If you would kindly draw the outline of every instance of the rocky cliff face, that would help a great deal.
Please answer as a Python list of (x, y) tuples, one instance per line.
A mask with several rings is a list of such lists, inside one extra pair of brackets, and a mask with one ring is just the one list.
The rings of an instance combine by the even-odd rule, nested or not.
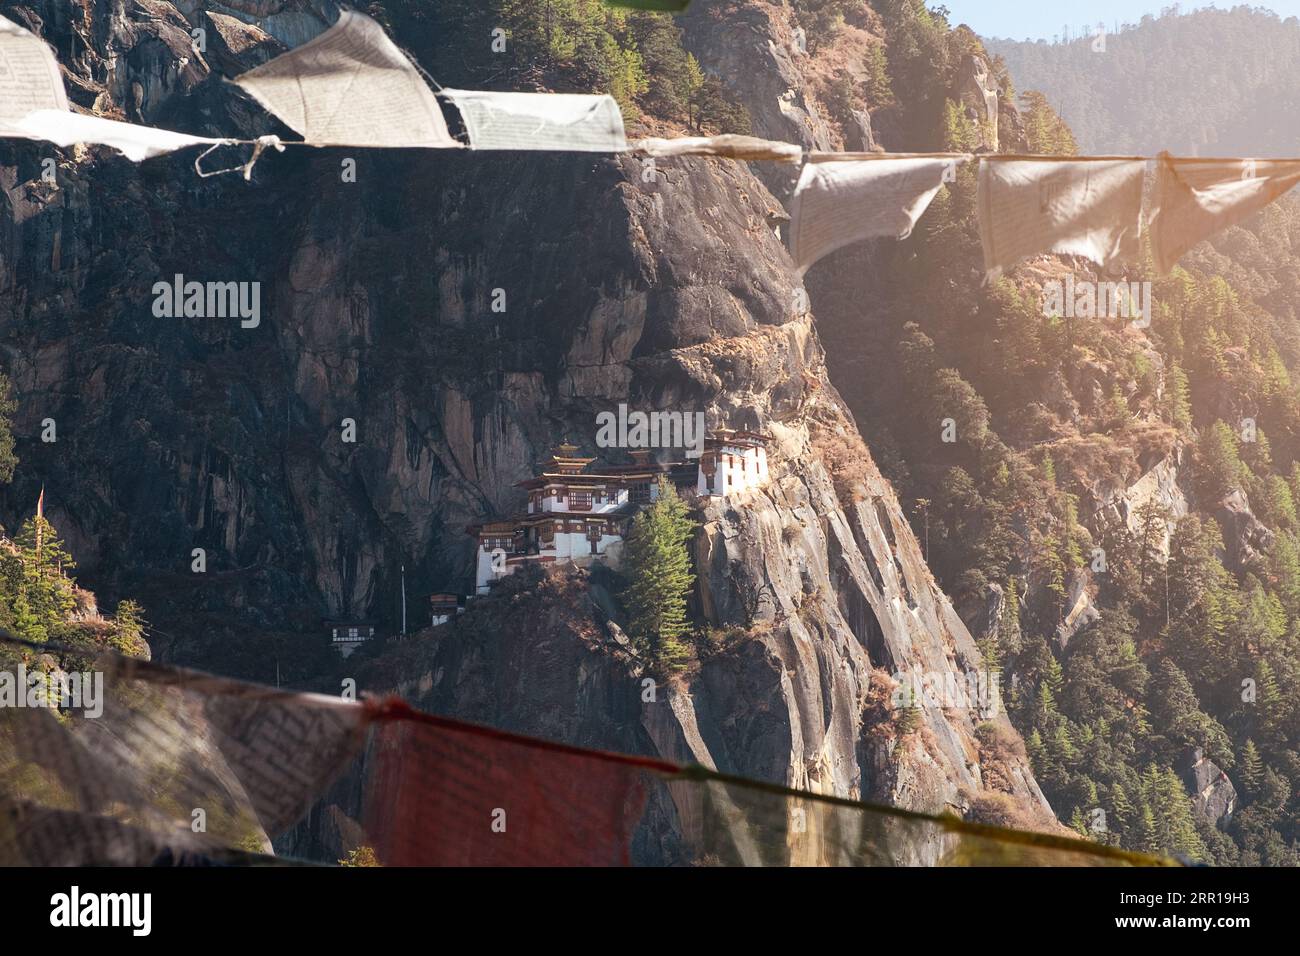
[[(131, 594), (146, 604), (159, 656), (184, 662), (218, 661), (224, 634), (319, 628), (322, 617), (395, 618), (401, 565), (411, 597), (469, 584), (473, 546), (464, 526), (518, 509), (515, 485), (565, 436), (592, 450), (596, 413), (618, 406), (706, 412), (710, 425), (763, 430), (777, 437), (769, 488), (706, 504), (696, 545), (701, 619), (728, 638), (655, 706), (637, 702), (639, 668), (600, 624), (540, 626), (528, 593), (515, 593), (491, 648), (457, 632), (393, 679), (432, 709), (585, 744), (658, 753), (791, 785), (927, 808), (1012, 809), (1023, 823), (1047, 825), (1051, 815), (1007, 724), (959, 707), (924, 707), (918, 730), (903, 736), (887, 704), (891, 673), (906, 670), (963, 681), (980, 663), (968, 631), (933, 581), (901, 510), (828, 378), (812, 315), (802, 308), (787, 255), (767, 223), (780, 204), (746, 165), (692, 159), (661, 161), (652, 177), (631, 157), (296, 151), (262, 162), (251, 186), (233, 177), (199, 181), (183, 157), (134, 166), (114, 156), (7, 143), (0, 147), (0, 343), (19, 398), (20, 478), (4, 498), (9, 523), (46, 483), (50, 516), (69, 539), (87, 582), (108, 597)], [(33, 26), (63, 52), (79, 104), (189, 131), (267, 132), (272, 125), (221, 77), (261, 61), (282, 42), (299, 42), (329, 19), (328, 3), (231, 0), (226, 3), (84, 0), (74, 4), (0, 2), (0, 13)], [(151, 286), (178, 273), (197, 280), (261, 282), (262, 322), (250, 330), (233, 320), (154, 318)], [(745, 74), (773, 95), (772, 122), (756, 117), (756, 133), (790, 138), (777, 113), (825, 146), (812, 102), (785, 95), (784, 54), (767, 49), (773, 65)], [(691, 29), (700, 49), (723, 51), (772, 5), (754, 2)], [(219, 33), (205, 58), (183, 41), (188, 27), (208, 23)], [(41, 157), (59, 156), (58, 184), (41, 181)], [(42, 420), (57, 422), (57, 443), (39, 441)], [(193, 549), (206, 549), (207, 573), (192, 572)], [(339, 175), (345, 158), (358, 161), (355, 184)], [(356, 443), (343, 440), (346, 419), (356, 422)], [(666, 835), (653, 857), (672, 859)]]

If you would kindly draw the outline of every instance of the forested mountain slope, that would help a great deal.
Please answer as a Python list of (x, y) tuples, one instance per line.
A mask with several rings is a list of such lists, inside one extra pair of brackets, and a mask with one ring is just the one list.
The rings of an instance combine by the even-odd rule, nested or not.
[(1112, 34), (1113, 24), (1106, 24), (1104, 40), (1094, 34), (1068, 43), (1020, 42), (1010, 39), (986, 39), (990, 53), (1003, 58), (1018, 90), (1040, 90), (1067, 121), (1084, 151), (1101, 154), (1153, 153), (1166, 149), (1177, 155), (1222, 156), (1300, 156), (1300, 78), (1294, 66), (1300, 61), (1300, 20), (1292, 16), (1284, 20), (1262, 7), (1241, 5), (1226, 9), (1205, 9), (1182, 15), (1171, 10), (1158, 17), (1148, 15)]
[[(1026, 737), (1036, 772), (1060, 818), (1095, 838), (1225, 863), (1295, 864), (1300, 773), (1300, 602), (1296, 499), (1300, 493), (1297, 306), (1300, 215), (1292, 198), (1192, 251), (1168, 279), (1137, 273), (1126, 278), (1152, 281), (1150, 327), (1120, 319), (1057, 319), (1044, 315), (1045, 282), (1098, 279), (1089, 263), (1043, 257), (989, 287), (983, 284), (973, 176), (967, 171), (937, 200), (908, 241), (849, 248), (815, 267), (807, 278), (832, 374), (904, 504), (938, 579), (953, 597), (988, 659), (1000, 661), (1014, 721)], [(1074, 95), (1114, 98), (1066, 110), (1067, 121), (1083, 117), (1079, 145), (1110, 154), (1199, 141), (1202, 126), (1176, 108), (1175, 99), (1224, 132), (1208, 151), (1297, 152), (1285, 131), (1295, 114), (1254, 89), (1285, 90), (1287, 60), (1243, 55), (1256, 35), (1264, 52), (1291, 41), (1295, 25), (1241, 10), (1162, 20), (1109, 40), (1105, 55), (1071, 47), (1049, 66), (1051, 81)], [(918, 33), (940, 44), (945, 32), (919, 12), (893, 27), (888, 73), (915, 126), (882, 138), (892, 151), (958, 147), (969, 141), (949, 108), (942, 139), (930, 132), (941, 117), (924, 85), (898, 84), (922, 57), (905, 53), (900, 38)], [(1024, 124), (1033, 152), (1073, 152), (1073, 136), (1052, 119), (1033, 87), (1010, 58), (994, 65), (1004, 109), (1024, 90)], [(1272, 133), (1245, 122), (1231, 140), (1216, 117), (1272, 117)], [(1099, 72), (1137, 63), (1140, 52), (1152, 71), (1099, 79)], [(1208, 49), (1202, 58), (1187, 54), (1182, 31), (1198, 31)], [(1175, 48), (1185, 62), (1163, 69), (1161, 56)], [(1240, 69), (1232, 84), (1215, 80), (1230, 64)], [(955, 422), (956, 442), (943, 441), (943, 422)]]

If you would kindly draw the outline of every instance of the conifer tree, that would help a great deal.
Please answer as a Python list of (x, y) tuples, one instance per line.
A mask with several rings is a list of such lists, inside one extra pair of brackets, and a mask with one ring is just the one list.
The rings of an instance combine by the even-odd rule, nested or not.
[(907, 704), (901, 708), (897, 722), (897, 732), (900, 737), (910, 735), (919, 729), (922, 719), (920, 708), (914, 698)]
[(1081, 807), (1076, 806), (1071, 813), (1069, 824), (1070, 828), (1075, 831), (1082, 837), (1087, 838), (1091, 836), (1087, 820)]
[(628, 632), (635, 646), (661, 666), (675, 670), (684, 663), (687, 652), (681, 640), (687, 631), (687, 598), (694, 581), (687, 546), (697, 524), (690, 519), (686, 505), (669, 481), (661, 476), (658, 482), (656, 500), (635, 517), (624, 548), (624, 564), (630, 583), (623, 595), (629, 618)]
[(864, 66), (866, 71), (865, 94), (869, 107), (874, 110), (893, 105), (894, 97), (888, 71), (884, 43), (874, 43), (869, 46), (864, 59)]
[(1046, 751), (1039, 730), (1035, 727), (1026, 739), (1026, 750), (1035, 773), (1041, 773), (1047, 759)]
[(702, 96), (706, 86), (706, 77), (696, 58), (693, 54), (687, 53), (684, 80), (684, 95), (687, 106), (689, 126), (698, 132), (701, 128), (703, 103)]
[(1157, 572), (1162, 569), (1165, 541), (1170, 518), (1168, 510), (1155, 498), (1141, 505), (1136, 514), (1138, 527), (1134, 542), (1139, 592), (1137, 596), (1139, 605), (1149, 611), (1163, 607), (1165, 600), (1163, 585), (1157, 583), (1157, 578), (1163, 578)]
[(1175, 748), (1197, 747), (1222, 766), (1231, 767), (1234, 761), (1225, 730), (1218, 722), (1204, 712), (1188, 678), (1170, 659), (1163, 659), (1156, 669), (1148, 689), (1149, 708), (1154, 729)]
[(1067, 722), (1061, 721), (1058, 725), (1049, 745), (1063, 767), (1069, 769), (1076, 762), (1077, 752)]
[(1141, 810), (1136, 834), (1133, 839), (1132, 847), (1143, 852), (1155, 853), (1160, 851), (1160, 845), (1156, 823), (1155, 816), (1150, 806), (1144, 803)]
[(1179, 430), (1187, 429), (1192, 423), (1189, 379), (1179, 364), (1172, 364), (1166, 376), (1164, 406), (1166, 419)]
[(1207, 500), (1217, 501), (1242, 484), (1245, 467), (1240, 457), (1237, 436), (1227, 424), (1221, 421), (1216, 421), (1200, 435), (1197, 447), (1201, 476), (1201, 484)]
[(1041, 539), (1037, 562), (1046, 580), (1046, 587), (1056, 598), (1057, 611), (1060, 610), (1067, 596), (1066, 578), (1067, 568), (1061, 556), (1061, 551), (1056, 536), (1048, 534)]
[(1078, 146), (1068, 126), (1062, 121), (1043, 94), (1034, 90), (1029, 90), (1021, 94), (1022, 107), (1021, 112), (1024, 118), (1025, 132), (1029, 142), (1030, 152), (1038, 154), (1067, 155), (1078, 155)]
[(1256, 723), (1262, 740), (1267, 749), (1277, 749), (1282, 745), (1283, 701), (1274, 670), (1267, 659), (1259, 661), (1256, 677), (1257, 685), (1256, 708), (1258, 715)]
[(15, 441), (12, 431), (12, 416), (17, 407), (17, 402), (11, 397), (11, 384), (7, 377), (0, 373), (0, 484), (6, 484), (12, 480), (14, 470), (18, 462), (15, 452)]
[(1181, 781), (1172, 768), (1166, 767), (1160, 774), (1157, 789), (1157, 814), (1158, 826), (1165, 835), (1166, 844), (1163, 848), (1166, 852), (1195, 860), (1203, 860), (1206, 855), (1206, 848), (1197, 831), (1190, 800)]
[(71, 581), (65, 575), (76, 566), (53, 525), (39, 513), (23, 523), (15, 540), (23, 566), (23, 588), (29, 610), (43, 622), (62, 621), (74, 606)]
[(1062, 508), (1063, 544), (1060, 557), (1067, 570), (1072, 571), (1084, 566), (1079, 533), (1080, 529), (1078, 518), (1078, 501), (1077, 496), (1067, 493), (1062, 496), (1063, 500)]
[(1252, 797), (1259, 792), (1263, 777), (1263, 761), (1253, 740), (1248, 738), (1241, 752), (1239, 777), (1242, 789), (1248, 797)]
[(1118, 829), (1120, 837), (1127, 836), (1136, 820), (1136, 810), (1121, 782), (1117, 781), (1111, 788), (1111, 809), (1112, 827)]
[(48, 636), (48, 631), (43, 622), (42, 617), (33, 610), (24, 589), (19, 589), (12, 598), (13, 626), (18, 636), (34, 643), (44, 643)]
[(1004, 599), (998, 624), (998, 639), (1000, 651), (1004, 659), (1010, 659), (1020, 654), (1022, 643), (1022, 635), (1020, 621), (1020, 602), (1018, 586), (1014, 577), (1009, 577), (1004, 586)]

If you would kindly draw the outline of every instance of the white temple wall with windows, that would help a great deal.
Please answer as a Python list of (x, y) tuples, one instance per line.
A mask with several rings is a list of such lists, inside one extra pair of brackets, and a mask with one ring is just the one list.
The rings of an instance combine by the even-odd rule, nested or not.
[(766, 484), (768, 477), (768, 466), (766, 449), (761, 447), (750, 447), (725, 446), (706, 453), (706, 460), (701, 462), (698, 474), (696, 490), (699, 495), (720, 496), (740, 493)]

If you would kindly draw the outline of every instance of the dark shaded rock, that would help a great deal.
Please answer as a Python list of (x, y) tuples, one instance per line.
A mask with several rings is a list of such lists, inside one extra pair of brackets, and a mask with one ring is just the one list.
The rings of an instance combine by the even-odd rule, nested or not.
[(975, 640), (980, 641), (996, 636), (1006, 603), (1006, 597), (1003, 586), (994, 582), (985, 585), (981, 599), (968, 599), (958, 604), (959, 612)]
[(872, 127), (872, 118), (870, 112), (865, 109), (851, 111), (853, 122), (847, 132), (848, 138), (846, 145), (847, 149), (851, 151), (872, 152), (880, 149), (876, 141)]
[(1056, 635), (1057, 644), (1062, 651), (1066, 650), (1071, 639), (1087, 625), (1100, 619), (1100, 612), (1092, 600), (1090, 575), (1086, 569), (1079, 569), (1071, 574), (1068, 584), (1066, 608), (1064, 619), (1057, 628)]
[(1235, 571), (1241, 570), (1257, 560), (1268, 548), (1274, 536), (1273, 532), (1254, 515), (1245, 492), (1237, 488), (1223, 499), (1213, 513), (1223, 532), (1227, 565)]
[(208, 57), (213, 66), (228, 76), (233, 77), (264, 63), (285, 51), (286, 47), (256, 25), (246, 23), (233, 17), (207, 11), (203, 16), (208, 39)]
[(1204, 756), (1200, 748), (1193, 748), (1184, 754), (1177, 767), (1178, 772), (1191, 797), (1194, 812), (1208, 823), (1223, 828), (1236, 810), (1237, 792), (1231, 781), (1218, 765)]
[(958, 66), (954, 80), (954, 89), (964, 110), (979, 131), (980, 141), (977, 151), (995, 152), (999, 150), (999, 95), (987, 61), (981, 56), (973, 54), (964, 58)]

